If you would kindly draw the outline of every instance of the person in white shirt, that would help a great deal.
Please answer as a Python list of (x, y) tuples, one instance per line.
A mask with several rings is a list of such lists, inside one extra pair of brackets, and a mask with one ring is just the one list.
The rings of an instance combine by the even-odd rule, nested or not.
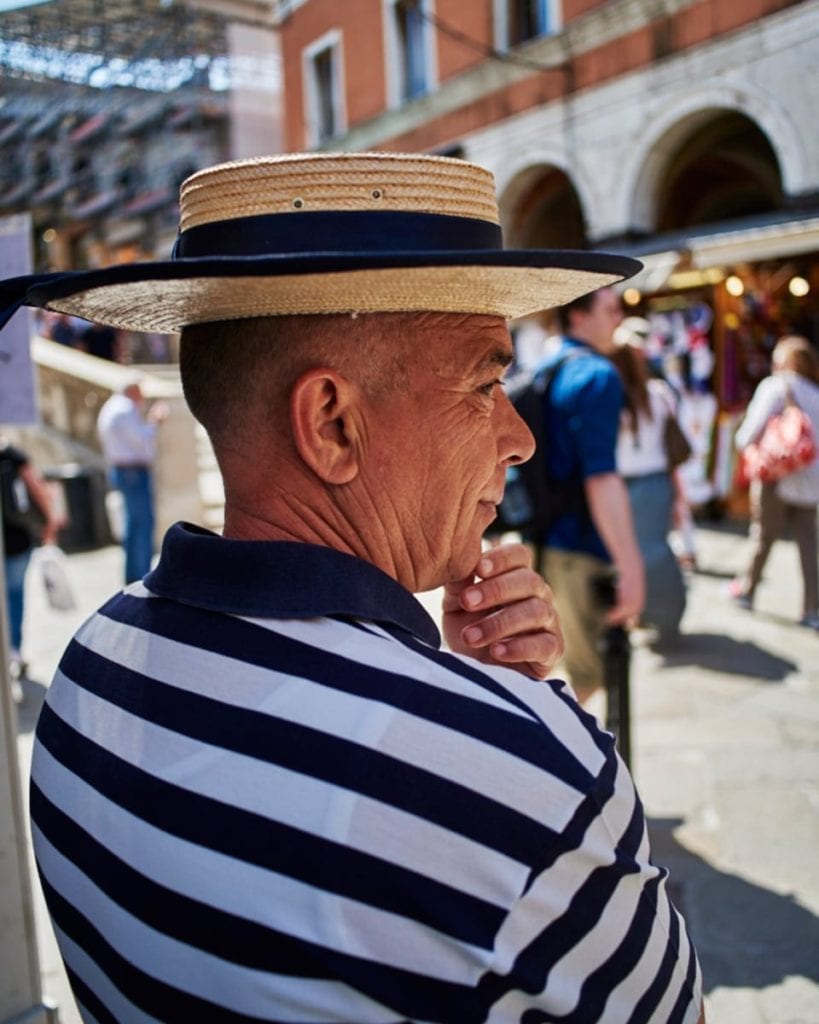
[(144, 401), (139, 379), (134, 375), (106, 401), (100, 410), (97, 427), (112, 486), (122, 494), (124, 509), (124, 526), (122, 542), (125, 554), (125, 584), (140, 580), (150, 570), (153, 553), (154, 520), (153, 465), (155, 459), (157, 426), (167, 417), (168, 409), (163, 403), (154, 404), (143, 416)]
[(686, 603), (685, 585), (678, 561), (668, 542), (673, 523), (681, 521), (686, 506), (685, 499), (674, 469), (670, 467), (664, 439), (666, 420), (675, 414), (675, 396), (669, 385), (662, 380), (650, 378), (646, 359), (640, 346), (621, 341), (610, 356), (622, 379), (625, 393), (625, 407), (622, 412), (616, 450), (617, 471), (623, 478), (629, 495), (636, 536), (645, 567), (646, 581), (646, 600), (640, 622), (657, 630), (658, 643), (668, 643), (676, 640)]
[[(754, 480), (751, 485), (751, 537), (754, 546), (751, 560), (745, 572), (729, 585), (729, 594), (736, 603), (748, 609), (752, 608), (755, 592), (773, 544), (789, 528), (798, 548), (803, 579), (803, 608), (800, 624), (819, 631), (819, 585), (817, 569), (817, 506), (819, 502), (819, 452), (812, 463), (776, 482), (766, 483)], [(807, 339), (800, 336), (785, 336), (776, 343), (772, 359), (773, 373), (759, 383), (735, 436), (735, 444), (740, 451), (759, 438), (770, 418), (783, 410), (789, 391), (793, 400), (810, 418), (815, 437), (819, 438), (819, 355)]]

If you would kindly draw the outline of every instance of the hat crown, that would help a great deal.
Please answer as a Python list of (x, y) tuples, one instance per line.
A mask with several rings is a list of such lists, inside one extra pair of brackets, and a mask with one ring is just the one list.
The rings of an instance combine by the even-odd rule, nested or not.
[(461, 160), (423, 154), (365, 153), (317, 154), (293, 154), (228, 162), (197, 172), (182, 183), (180, 194), (180, 231), (216, 222), (269, 214), (329, 211), (392, 211), (427, 213), (470, 218), (499, 225), (493, 175), (486, 169)]

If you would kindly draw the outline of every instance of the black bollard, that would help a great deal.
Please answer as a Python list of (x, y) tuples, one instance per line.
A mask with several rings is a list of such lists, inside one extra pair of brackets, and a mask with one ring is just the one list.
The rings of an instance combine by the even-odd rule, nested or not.
[(603, 659), (607, 698), (606, 728), (614, 734), (620, 755), (627, 767), (631, 768), (630, 702), (629, 679), (630, 655), (630, 642), (628, 632), (620, 625), (609, 627), (604, 638)]

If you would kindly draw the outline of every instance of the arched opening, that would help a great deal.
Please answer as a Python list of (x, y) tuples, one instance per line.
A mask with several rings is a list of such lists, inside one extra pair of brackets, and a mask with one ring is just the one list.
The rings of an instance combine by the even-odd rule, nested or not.
[(585, 248), (587, 244), (585, 221), (578, 193), (568, 176), (556, 167), (538, 166), (528, 169), (518, 176), (506, 191), (502, 205), (507, 245), (516, 248)]
[(666, 163), (666, 171), (657, 196), (656, 229), (661, 232), (763, 213), (781, 208), (783, 201), (782, 179), (777, 157), (767, 137), (751, 119), (737, 112), (722, 111), (697, 127), (671, 150)]

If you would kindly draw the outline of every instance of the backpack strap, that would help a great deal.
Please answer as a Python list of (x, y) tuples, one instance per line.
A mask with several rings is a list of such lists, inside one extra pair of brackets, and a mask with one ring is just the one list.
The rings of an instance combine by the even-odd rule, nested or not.
[(518, 525), (526, 538), (540, 548), (554, 522), (567, 512), (581, 514), (586, 510), (585, 495), (582, 479), (574, 475), (558, 482), (549, 476), (543, 456), (542, 443), (545, 437), (545, 405), (552, 385), (563, 365), (587, 354), (584, 349), (570, 349), (545, 368), (534, 374), (527, 374), (522, 382), (515, 382), (514, 391), (509, 397), (534, 436), (537, 445), (536, 452), (530, 460), (514, 468), (515, 474), (520, 478), (528, 499), (527, 503), (529, 515), (526, 522)]

